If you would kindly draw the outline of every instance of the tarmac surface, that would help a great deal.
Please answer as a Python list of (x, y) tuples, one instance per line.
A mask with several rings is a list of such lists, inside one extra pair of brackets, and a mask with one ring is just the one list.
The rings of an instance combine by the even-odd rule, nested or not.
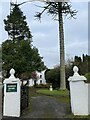
[(61, 102), (51, 97), (47, 96), (35, 96), (37, 97), (32, 97), (32, 106), (31, 104), (32, 107), (30, 112), (23, 116), (21, 117), (24, 118), (62, 118), (66, 115), (68, 114), (68, 110), (66, 110), (70, 107), (69, 104), (65, 103), (61, 103)]
[[(27, 112), (27, 114), (22, 115), (19, 119), (21, 120), (26, 118), (27, 120), (31, 118), (31, 119), (34, 118), (38, 119), (39, 118), (47, 118), (45, 119), (50, 118), (62, 118), (69, 114), (68, 112), (71, 112), (67, 110), (70, 108), (70, 105), (66, 103), (63, 103), (54, 98), (51, 98), (53, 97), (42, 95), (44, 96), (36, 96), (31, 98), (31, 103), (30, 107), (31, 107), (29, 112)], [(2, 85), (0, 85), (0, 120), (2, 119)], [(15, 118), (11, 118), (7, 117), (8, 118), (3, 118), (3, 120), (5, 119), (9, 120), (9, 119), (11, 120)], [(17, 120), (17, 118), (15, 119)]]

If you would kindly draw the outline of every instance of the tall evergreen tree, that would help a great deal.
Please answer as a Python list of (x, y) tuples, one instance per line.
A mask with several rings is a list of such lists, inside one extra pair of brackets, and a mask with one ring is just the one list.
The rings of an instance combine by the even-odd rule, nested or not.
[(42, 56), (41, 58), (38, 52), (38, 49), (32, 46), (31, 41), (32, 36), (26, 21), (26, 17), (23, 14), (23, 13), (17, 5), (14, 6), (12, 10), (10, 14), (10, 15), (7, 16), (7, 19), (4, 20), (5, 26), (5, 30), (7, 31), (10, 38), (11, 39), (9, 39), (2, 43), (2, 48), (3, 54), (2, 52), (3, 67), (2, 65), (3, 69), (7, 72), (7, 77), (9, 76), (9, 72), (12, 67), (16, 70), (16, 76), (20, 78), (26, 79), (30, 78), (31, 74), (31, 72), (36, 70), (40, 71), (45, 69), (46, 68), (43, 61), (42, 60)]
[(23, 40), (22, 39), (26, 40), (27, 39), (31, 39), (32, 37), (31, 33), (27, 24), (26, 20), (26, 16), (23, 15), (23, 13), (20, 8), (16, 5), (15, 5), (13, 9), (10, 11), (10, 15), (7, 16), (7, 19), (4, 19), (5, 29), (8, 33), (9, 37), (13, 40), (17, 40), (15, 39), (19, 40)]
[(52, 15), (53, 19), (57, 18), (58, 16), (59, 30), (59, 36), (60, 50), (60, 88), (61, 90), (65, 90), (66, 88), (65, 72), (65, 59), (64, 44), (64, 35), (63, 20), (63, 15), (66, 15), (64, 16), (70, 15), (70, 17), (74, 17), (75, 16), (77, 12), (76, 10), (72, 10), (71, 7), (72, 7), (71, 4), (70, 4), (67, 2), (46, 2), (46, 5), (42, 7), (44, 9), (40, 12), (37, 12), (35, 16), (36, 17), (40, 19), (42, 15), (46, 10), (47, 12), (47, 13)]

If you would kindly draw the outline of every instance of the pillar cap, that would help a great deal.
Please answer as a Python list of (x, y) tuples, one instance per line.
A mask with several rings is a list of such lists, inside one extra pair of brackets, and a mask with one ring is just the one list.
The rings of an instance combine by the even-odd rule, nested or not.
[(79, 75), (78, 70), (79, 72), (79, 68), (76, 66), (73, 67), (74, 75), (68, 78), (68, 81), (73, 81), (71, 82), (75, 81), (73, 82), (78, 81), (76, 82), (81, 81), (86, 81), (87, 80), (86, 77)]
[(13, 75), (14, 77), (15, 71), (13, 68), (10, 70), (10, 75), (12, 76)]
[(12, 68), (9, 73), (10, 73), (10, 77), (5, 79), (3, 83), (7, 84), (8, 83), (15, 83), (19, 82), (21, 85), (21, 83), (20, 79), (15, 77), (14, 74), (15, 74), (15, 70)]

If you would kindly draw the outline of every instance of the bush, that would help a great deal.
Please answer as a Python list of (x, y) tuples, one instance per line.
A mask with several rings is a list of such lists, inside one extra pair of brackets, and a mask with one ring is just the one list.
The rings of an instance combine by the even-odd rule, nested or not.
[(59, 67), (57, 68), (51, 69), (46, 72), (45, 76), (46, 82), (50, 84), (51, 82), (52, 84), (52, 86), (55, 90), (55, 88), (59, 88), (60, 86), (60, 71)]
[(85, 82), (90, 83), (90, 73), (86, 73), (85, 76), (87, 79), (87, 81)]

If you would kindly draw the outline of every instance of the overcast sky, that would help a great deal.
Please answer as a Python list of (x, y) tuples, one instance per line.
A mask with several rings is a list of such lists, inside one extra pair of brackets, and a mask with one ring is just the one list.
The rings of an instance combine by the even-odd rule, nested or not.
[[(34, 16), (36, 12), (42, 10), (42, 9), (35, 6), (35, 5), (39, 5), (44, 3), (38, 2), (31, 2), (33, 3), (28, 3), (24, 4), (21, 6), (20, 7), (27, 19), (27, 22), (30, 28), (30, 30), (33, 36), (33, 45), (37, 47), (41, 56), (42, 56), (46, 66), (50, 68), (54, 67), (54, 66), (59, 64), (59, 44), (58, 27), (58, 22), (52, 20), (51, 16), (49, 16), (45, 13), (46, 14), (43, 14), (41, 22), (35, 20)], [(67, 59), (72, 57), (76, 55), (79, 56), (80, 56), (83, 54), (88, 54), (88, 2), (72, 2), (72, 8), (77, 10), (78, 12), (76, 16), (77, 19), (70, 19), (64, 18), (64, 24), (65, 42), (65, 58)], [(5, 32), (4, 27), (3, 19), (5, 19), (7, 15), (8, 15), (10, 11), (10, 7), (9, 2), (0, 2), (0, 39), (0, 43), (8, 38), (7, 36), (7, 32)]]

